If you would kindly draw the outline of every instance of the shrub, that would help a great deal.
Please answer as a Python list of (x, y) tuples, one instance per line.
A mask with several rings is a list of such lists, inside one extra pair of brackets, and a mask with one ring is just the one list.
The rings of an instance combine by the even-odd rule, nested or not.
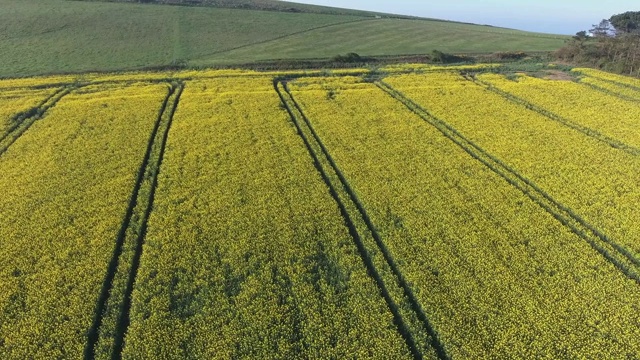
[(359, 54), (352, 52), (345, 55), (338, 55), (333, 58), (334, 63), (335, 62), (344, 63), (353, 63), (364, 62), (365, 59), (360, 56)]

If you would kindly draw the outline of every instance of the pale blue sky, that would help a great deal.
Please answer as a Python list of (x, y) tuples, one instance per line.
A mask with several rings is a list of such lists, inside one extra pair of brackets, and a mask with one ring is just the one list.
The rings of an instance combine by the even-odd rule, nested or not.
[(640, 11), (640, 2), (636, 0), (484, 0), (441, 0), (435, 1), (383, 0), (345, 0), (341, 1), (325, 0), (297, 0), (294, 2), (385, 12), (468, 22), (513, 28), (532, 31), (563, 34), (574, 34), (581, 30), (587, 30), (604, 18), (608, 18), (612, 15), (628, 11)]

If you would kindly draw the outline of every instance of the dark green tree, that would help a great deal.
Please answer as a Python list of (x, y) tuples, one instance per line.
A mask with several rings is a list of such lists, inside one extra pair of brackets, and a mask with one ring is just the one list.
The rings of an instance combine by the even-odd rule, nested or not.
[(640, 33), (640, 11), (629, 11), (624, 13), (612, 16), (609, 20), (610, 23), (618, 34)]
[(604, 19), (590, 30), (591, 37), (587, 36), (587, 32), (583, 31), (579, 32), (568, 41), (564, 47), (554, 54), (557, 58), (577, 64), (596, 67), (604, 70), (633, 75), (640, 76), (640, 12), (629, 12), (613, 16), (609, 19)]
[(574, 37), (573, 35), (573, 38), (574, 40), (583, 41), (588, 39), (588, 36), (587, 31), (578, 31)]

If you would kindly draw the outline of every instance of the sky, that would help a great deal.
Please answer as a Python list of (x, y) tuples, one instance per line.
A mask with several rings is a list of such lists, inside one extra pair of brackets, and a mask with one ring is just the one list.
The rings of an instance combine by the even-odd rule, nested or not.
[(538, 32), (572, 35), (581, 30), (588, 30), (603, 19), (628, 11), (640, 11), (640, 2), (636, 0), (477, 0), (440, 0), (436, 1), (402, 0), (344, 0), (340, 1), (326, 0), (296, 0), (294, 2), (374, 11), (475, 23), (491, 25)]

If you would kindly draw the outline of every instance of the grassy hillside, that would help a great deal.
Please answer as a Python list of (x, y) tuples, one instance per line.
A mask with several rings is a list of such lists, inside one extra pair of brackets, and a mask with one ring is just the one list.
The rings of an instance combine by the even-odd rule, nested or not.
[[(306, 5), (287, 5), (301, 7), (299, 12), (207, 7), (153, 5), (149, 4), (55, 0), (0, 0), (0, 76), (6, 76), (98, 70), (119, 70), (182, 63), (199, 66), (246, 63), (260, 60), (302, 58), (323, 58), (354, 51), (366, 55), (424, 54), (436, 49), (452, 52), (488, 52), (508, 50), (538, 51), (553, 50), (562, 46), (565, 37), (524, 32), (491, 27), (429, 20), (415, 20), (392, 18), (377, 19), (368, 13), (354, 12), (338, 15), (331, 12), (333, 8), (316, 8)], [(249, 4), (258, 0), (242, 0)]]
[(308, 13), (338, 15), (345, 15), (370, 17), (379, 15), (387, 17), (410, 18), (409, 16), (396, 15), (367, 11), (306, 4), (276, 0), (141, 0), (74, 0), (77, 1), (94, 1), (113, 2), (136, 3), (148, 3), (174, 5), (214, 7), (220, 8), (247, 9), (284, 12), (297, 13)]
[(539, 34), (475, 25), (424, 20), (376, 19), (355, 23), (341, 24), (258, 44), (246, 46), (241, 48), (193, 58), (190, 63), (195, 65), (222, 64), (273, 59), (308, 58), (319, 58), (352, 51), (362, 55), (372, 56), (377, 55), (424, 54), (436, 49), (447, 52), (460, 53), (479, 53), (520, 50), (525, 51), (547, 51), (559, 48), (564, 42), (564, 37), (545, 34)]

